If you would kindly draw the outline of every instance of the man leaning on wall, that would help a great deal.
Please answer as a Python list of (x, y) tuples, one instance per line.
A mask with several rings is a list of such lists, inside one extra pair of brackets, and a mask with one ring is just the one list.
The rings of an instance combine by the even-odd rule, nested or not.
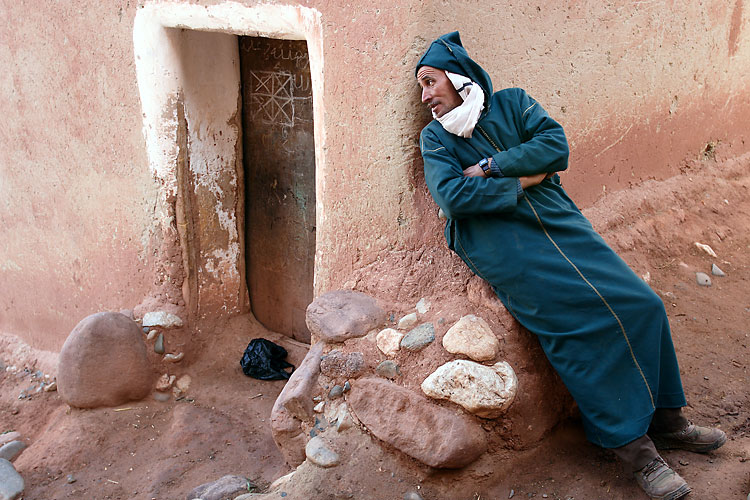
[(490, 76), (466, 54), (457, 31), (434, 40), (418, 63), (415, 76), (422, 89), (422, 102), (429, 107), (435, 119), (424, 128), (419, 139), (426, 182), (431, 194), (447, 217), (444, 233), (448, 244), (475, 274), (488, 282), (511, 314), (538, 338), (545, 353), (578, 404), (587, 438), (597, 445), (611, 449), (633, 473), (638, 483), (651, 498), (673, 500), (689, 494), (691, 488), (662, 458), (656, 450), (674, 448), (703, 453), (719, 448), (727, 440), (722, 430), (693, 425), (681, 413), (686, 403), (666, 312), (660, 298), (605, 243), (562, 188), (558, 172), (567, 169), (569, 147), (562, 127), (523, 89), (506, 89), (493, 93)]

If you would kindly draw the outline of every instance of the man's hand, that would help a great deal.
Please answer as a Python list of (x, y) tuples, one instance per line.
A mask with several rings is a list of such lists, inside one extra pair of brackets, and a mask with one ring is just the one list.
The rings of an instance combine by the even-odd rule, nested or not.
[(468, 177), (486, 177), (486, 176), (482, 168), (477, 164), (472, 165), (463, 170), (463, 176)]
[(530, 187), (537, 185), (550, 176), (555, 174), (540, 173), (535, 175), (529, 176), (520, 177), (521, 186), (524, 190)]

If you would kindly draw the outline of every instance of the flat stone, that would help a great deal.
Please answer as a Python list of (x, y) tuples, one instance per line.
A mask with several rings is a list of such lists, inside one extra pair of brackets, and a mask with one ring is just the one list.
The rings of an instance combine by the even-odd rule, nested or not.
[(406, 454), (429, 466), (439, 468), (460, 468), (474, 461), (486, 451), (487, 441), (484, 431), (473, 419), (452, 409), (442, 407), (435, 404), (423, 396), (386, 380), (375, 378), (363, 378), (354, 382), (348, 401), (351, 410), (372, 434)]
[(391, 380), (396, 378), (400, 373), (398, 364), (391, 360), (385, 360), (378, 365), (376, 369), (376, 373), (380, 376)]
[(21, 439), (21, 435), (19, 432), (15, 431), (11, 431), (3, 434), (0, 434), (0, 446), (2, 446), (12, 441), (19, 440)]
[(223, 500), (226, 498), (234, 498), (239, 495), (247, 493), (256, 486), (246, 478), (238, 475), (226, 475), (215, 481), (201, 485), (195, 488), (187, 495), (186, 500), (200, 499), (203, 500)]
[(417, 302), (416, 307), (416, 309), (419, 314), (423, 314), (427, 313), (430, 309), (431, 305), (430, 301), (424, 298), (422, 298)]
[(0, 459), (0, 500), (15, 500), (21, 497), (25, 488), (24, 480), (9, 461), (4, 459)]
[(152, 389), (154, 376), (141, 329), (133, 320), (119, 313), (101, 312), (86, 317), (74, 328), (66, 340), (59, 355), (57, 383), (62, 401), (72, 406), (82, 408), (91, 408), (103, 406), (117, 406), (133, 400), (139, 400), (147, 396)]
[(711, 273), (716, 276), (723, 277), (727, 275), (715, 264), (712, 264), (712, 268)]
[(381, 352), (386, 355), (391, 356), (398, 352), (400, 348), (400, 343), (404, 336), (404, 334), (392, 328), (387, 328), (378, 333), (376, 340), (376, 345)]
[(163, 311), (152, 311), (154, 312), (149, 312), (144, 315), (142, 323), (143, 327), (151, 327), (158, 326), (164, 328), (183, 327), (183, 320), (177, 315)]
[(322, 352), (325, 344), (319, 341), (311, 347), (304, 359), (290, 377), (275, 402), (271, 414), (271, 429), (273, 438), (285, 459), (287, 463), (293, 467), (300, 465), (305, 459), (304, 447), (307, 439), (301, 423), (306, 422), (312, 422), (314, 418), (313, 402), (317, 389), (317, 381), (320, 370)]
[(444, 364), (424, 380), (421, 386), (422, 390), (427, 396), (437, 399), (447, 399), (463, 407), (468, 411), (480, 417), (487, 418), (496, 418), (504, 413), (512, 402), (517, 391), (518, 384), (516, 374), (507, 362), (500, 362), (490, 367), (466, 360), (456, 360)]
[(24, 442), (19, 440), (15, 440), (5, 444), (0, 448), (0, 458), (13, 462), (27, 446)]
[(424, 323), (411, 330), (405, 335), (401, 341), (401, 347), (407, 350), (414, 352), (419, 351), (434, 341), (435, 337), (435, 331), (432, 323)]
[(338, 350), (334, 350), (321, 357), (320, 366), (320, 371), (327, 376), (335, 379), (340, 378), (351, 378), (359, 376), (362, 372), (364, 368), (364, 357), (362, 352), (358, 352), (344, 353)]
[(307, 459), (314, 464), (320, 467), (327, 468), (335, 466), (340, 463), (340, 458), (338, 454), (329, 448), (327, 444), (320, 436), (315, 436), (306, 444), (305, 451)]
[(443, 347), (449, 352), (455, 354), (462, 354), (476, 361), (485, 361), (494, 359), (497, 355), (500, 349), (500, 343), (487, 322), (483, 319), (474, 315), (466, 315), (461, 318), (447, 331), (442, 340)]
[(400, 319), (397, 325), (398, 328), (404, 330), (409, 329), (416, 325), (418, 321), (417, 313), (411, 313), (406, 315)]
[(712, 284), (710, 277), (705, 273), (701, 272), (696, 272), (696, 281), (698, 285), (703, 286), (711, 286)]
[(308, 307), (306, 313), (306, 323), (313, 337), (331, 343), (342, 342), (350, 338), (362, 337), (372, 330), (384, 326), (386, 319), (386, 314), (377, 304), (374, 298), (359, 292), (348, 290), (339, 290), (326, 293), (315, 299)]
[(404, 500), (423, 500), (423, 498), (419, 493), (415, 492), (408, 492), (404, 494), (403, 499)]

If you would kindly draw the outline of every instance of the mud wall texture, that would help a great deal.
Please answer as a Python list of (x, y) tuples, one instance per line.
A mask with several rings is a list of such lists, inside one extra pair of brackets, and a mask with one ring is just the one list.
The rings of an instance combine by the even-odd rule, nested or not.
[[(315, 294), (344, 286), (371, 293), (397, 309), (423, 295), (464, 292), (470, 275), (446, 249), (437, 210), (424, 185), (417, 142), (419, 130), (430, 119), (414, 80), (414, 63), (433, 38), (458, 29), (468, 50), (492, 75), (495, 88), (522, 86), (565, 126), (572, 148), (570, 170), (562, 177), (565, 186), (582, 207), (646, 179), (665, 179), (679, 172), (685, 161), (704, 154), (738, 155), (749, 150), (744, 138), (750, 125), (750, 92), (745, 81), (750, 62), (750, 8), (740, 0), (679, 4), (670, 0), (646, 2), (558, 2), (555, 6), (516, 1), (385, 1), (372, 8), (334, 0), (265, 4), (261, 2), (169, 2), (207, 20), (227, 11), (248, 24), (194, 25), (195, 16), (175, 21), (140, 46), (133, 36), (141, 11), (157, 12), (158, 3), (123, 0), (93, 5), (89, 2), (0, 2), (0, 114), (4, 119), (0, 143), (0, 332), (18, 335), (38, 348), (58, 351), (68, 333), (82, 317), (100, 310), (168, 308), (195, 318), (248, 311), (248, 299), (244, 282), (244, 201), (238, 109), (238, 70), (232, 59), (237, 35), (308, 39), (313, 86), (316, 152), (316, 219)], [(176, 63), (156, 76), (171, 102), (159, 108), (147, 95), (155, 80), (144, 79), (142, 55), (164, 52)], [(259, 20), (271, 5), (294, 8), (288, 27)], [(173, 138), (166, 150), (150, 137)]]

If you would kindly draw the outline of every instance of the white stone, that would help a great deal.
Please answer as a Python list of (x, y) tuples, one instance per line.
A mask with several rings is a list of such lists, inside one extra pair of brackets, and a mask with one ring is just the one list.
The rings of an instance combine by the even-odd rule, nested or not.
[(695, 246), (709, 255), (716, 258), (718, 256), (715, 252), (709, 245), (703, 244), (699, 242), (694, 242)]
[(474, 315), (466, 315), (459, 319), (445, 334), (442, 341), (443, 347), (449, 352), (455, 354), (463, 354), (476, 361), (485, 361), (494, 359), (497, 355), (500, 349), (500, 344), (497, 338), (485, 320)]
[(181, 318), (174, 314), (163, 311), (153, 311), (145, 314), (141, 325), (145, 327), (158, 326), (165, 328), (179, 327), (183, 326), (183, 322)]
[(418, 320), (416, 313), (410, 313), (399, 320), (397, 327), (400, 329), (409, 329), (416, 325)]
[(444, 364), (427, 377), (421, 385), (422, 391), (429, 397), (437, 399), (447, 399), (463, 407), (468, 411), (480, 417), (487, 418), (495, 418), (503, 414), (511, 404), (517, 391), (518, 384), (516, 374), (507, 362), (499, 362), (490, 367), (466, 360), (456, 360)]
[(176, 354), (172, 353), (167, 353), (169, 354), (164, 355), (163, 360), (166, 362), (176, 363), (182, 360), (184, 356), (184, 352), (181, 352)]
[(308, 442), (305, 448), (306, 457), (314, 464), (324, 468), (332, 467), (339, 464), (340, 460), (339, 455), (330, 449), (325, 442), (320, 436), (316, 436)]
[(431, 302), (424, 298), (421, 298), (416, 305), (416, 309), (419, 314), (424, 314), (428, 312), (431, 306)]
[(401, 341), (404, 336), (404, 334), (392, 328), (387, 328), (378, 333), (376, 340), (376, 344), (379, 350), (384, 354), (390, 356), (394, 355), (395, 353), (399, 351)]
[(317, 413), (322, 413), (325, 407), (325, 403), (324, 401), (320, 401), (313, 409), (313, 411)]

